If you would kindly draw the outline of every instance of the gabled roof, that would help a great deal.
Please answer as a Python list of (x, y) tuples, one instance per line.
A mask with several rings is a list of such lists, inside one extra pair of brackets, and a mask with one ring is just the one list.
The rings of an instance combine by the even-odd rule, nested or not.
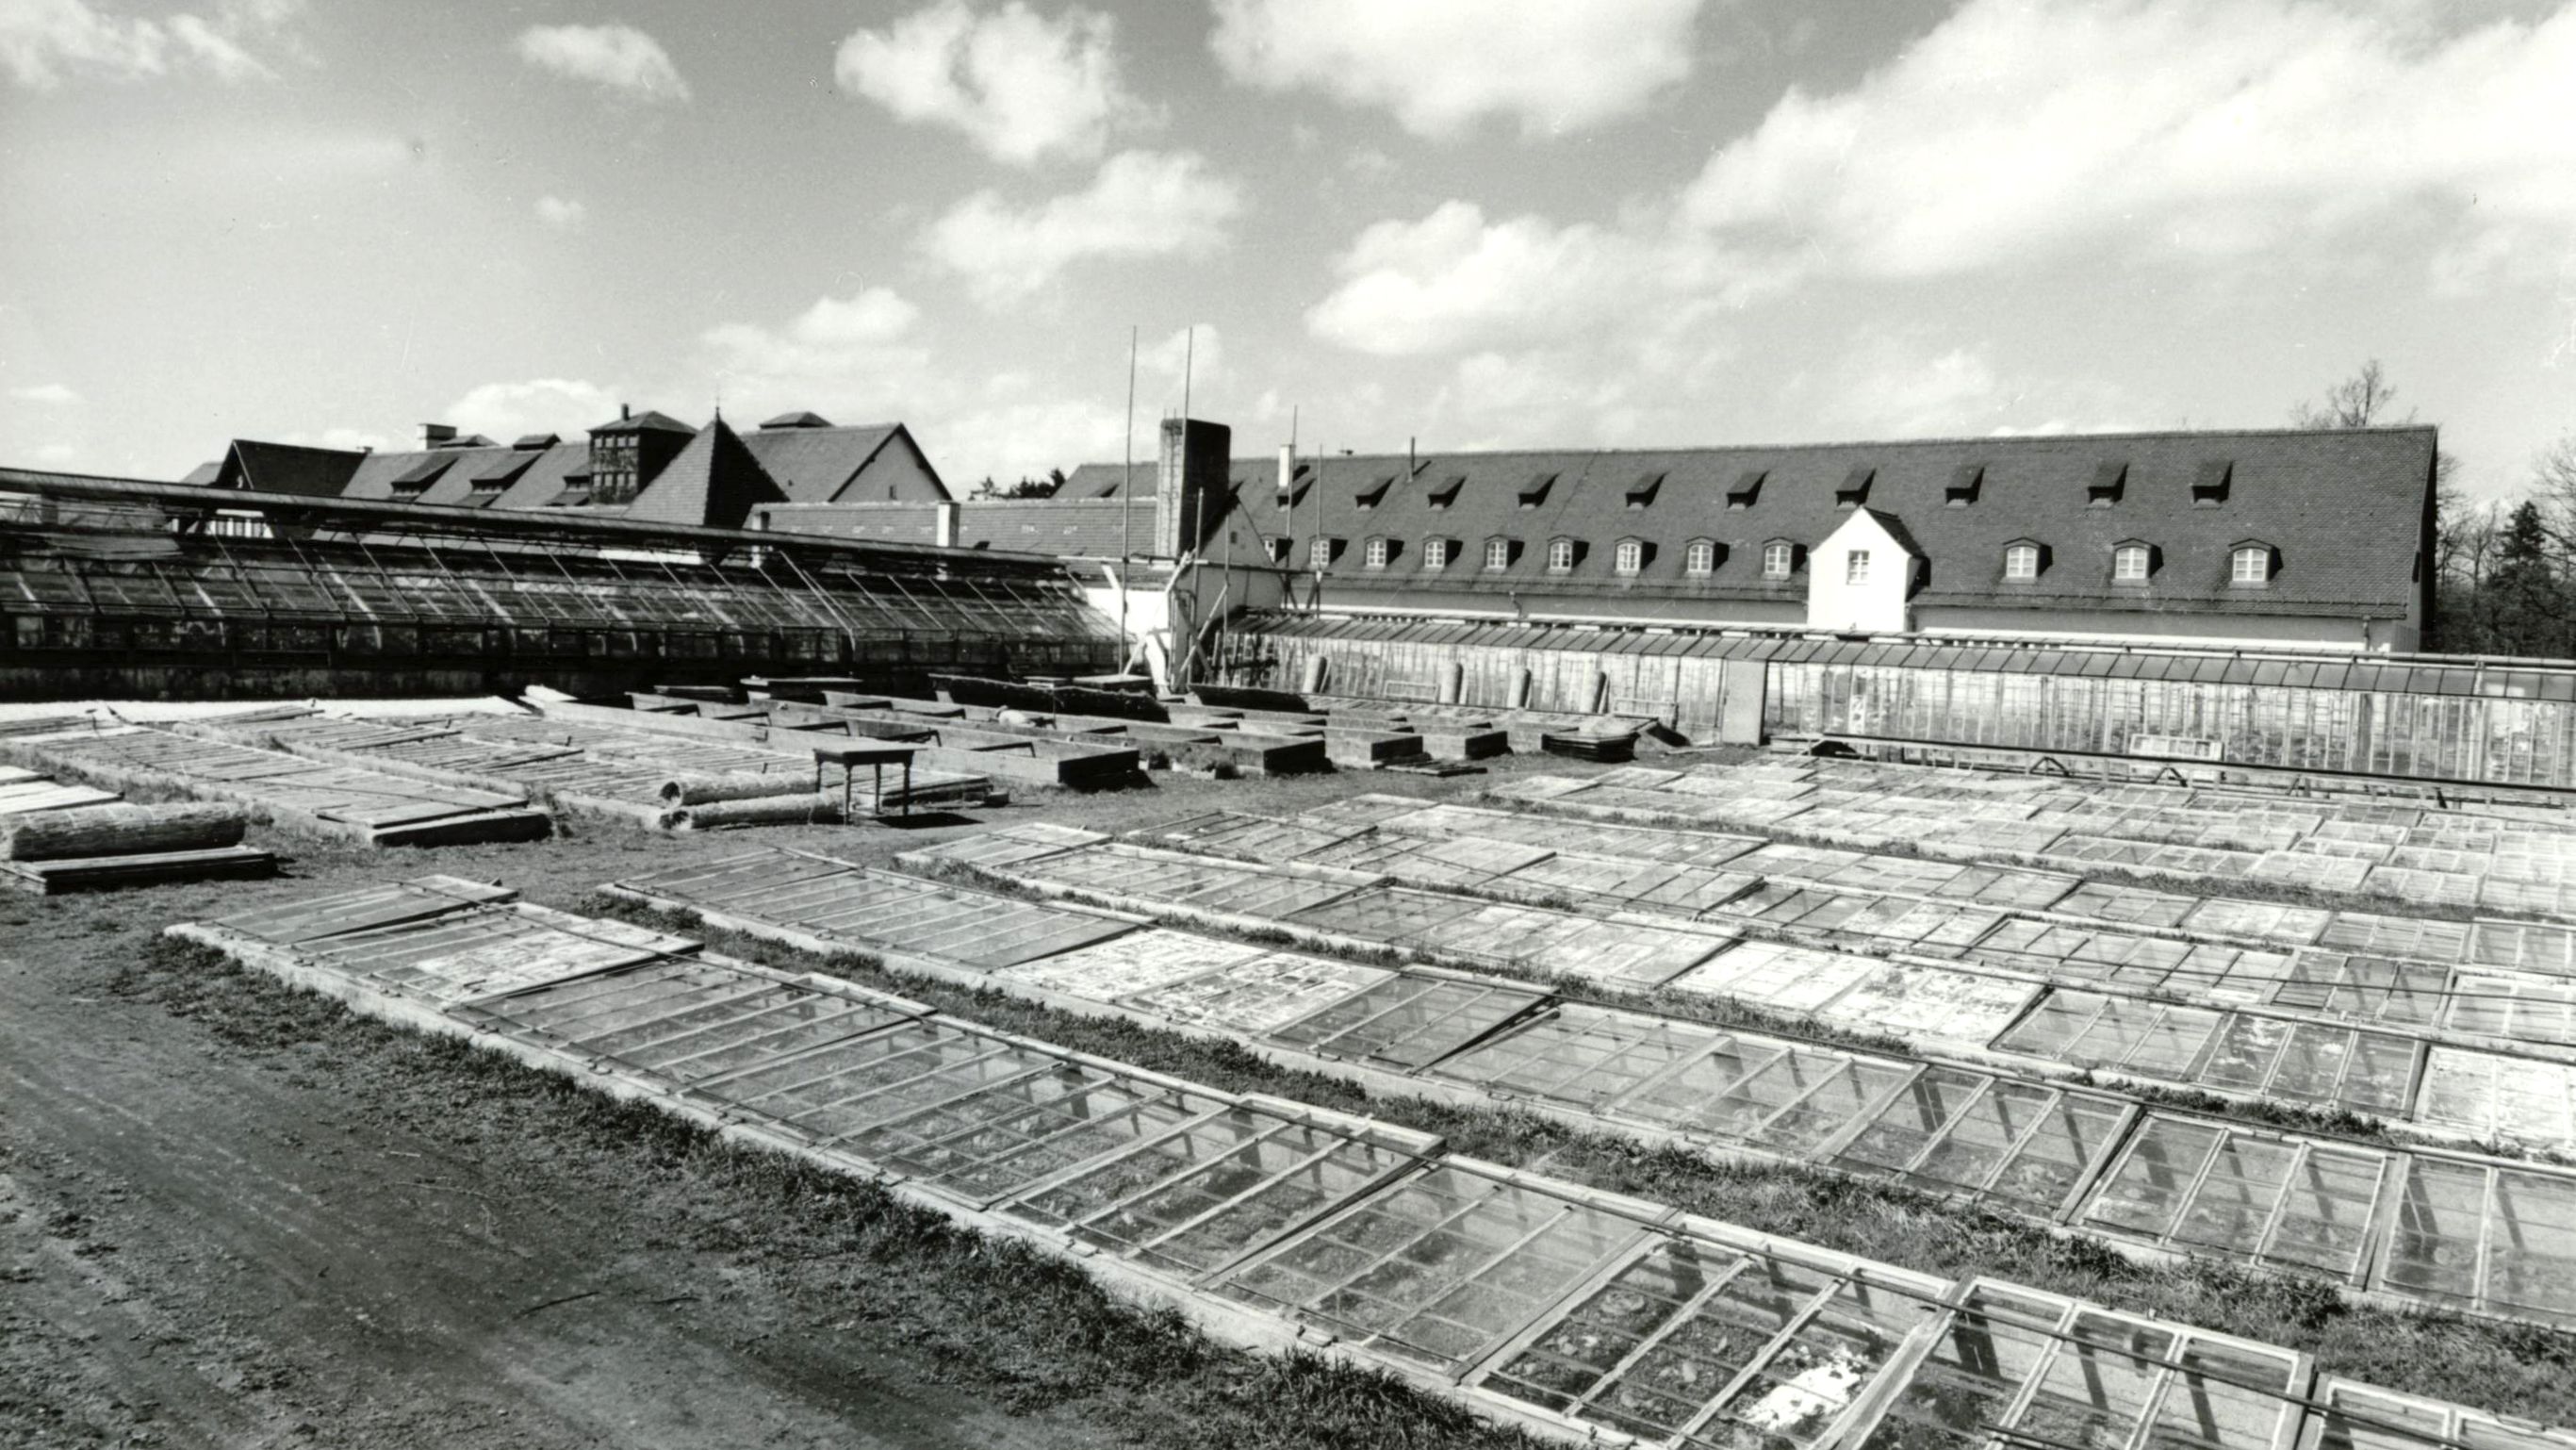
[[(1665, 544), (1636, 582), (1691, 598), (1778, 598), (1759, 578), (1761, 542), (1777, 538), (1815, 545), (1854, 514), (1834, 498), (1858, 470), (1869, 469), (1868, 509), (1933, 565), (1915, 603), (1965, 605), (2008, 599), (2023, 607), (2148, 609), (2405, 617), (2417, 600), (2416, 565), (2436, 443), (2432, 427), (2350, 430), (2261, 430), (2036, 436), (1701, 449), (1540, 451), (1431, 455), (1415, 479), (1468, 478), (1451, 509), (1431, 510), (1422, 483), (1400, 484), (1366, 515), (1351, 507), (1352, 493), (1403, 462), (1403, 454), (1313, 459), (1321, 479), (1294, 514), (1296, 559), (1313, 533), (1520, 539), (1645, 537)], [(2036, 589), (1995, 587), (2005, 542), (2024, 535), (2050, 546), (2057, 563)], [(2229, 546), (2251, 535), (2281, 550), (2280, 571), (2258, 596), (2227, 584)], [(2111, 587), (2111, 546), (2134, 537), (2157, 546), (2164, 563), (2149, 586)], [(1456, 576), (1418, 570), (1419, 549), (1369, 577), (1373, 587), (1457, 588)], [(1241, 495), (1259, 529), (1276, 534), (1291, 522), (1266, 482)], [(1727, 546), (1724, 562), (1704, 580), (1686, 576), (1683, 542), (1704, 537)], [(2119, 502), (2090, 507), (2089, 486), (2108, 459), (2126, 464)], [(2193, 485), (2216, 460), (2230, 465), (2224, 502), (2194, 504)], [(1548, 585), (1540, 550), (1528, 549), (1496, 583)], [(1638, 476), (1656, 470), (1666, 475), (1651, 508), (1628, 510), (1625, 498)], [(1951, 482), (1966, 467), (1979, 468), (1976, 502), (1948, 508)], [(1726, 494), (1747, 472), (1764, 475), (1752, 506), (1730, 510)], [(1543, 504), (1524, 511), (1518, 497), (1533, 477), (1559, 475)], [(1275, 461), (1245, 460), (1234, 465), (1237, 479), (1275, 477)], [(1580, 588), (1593, 571), (1587, 566), (1557, 588)], [(1363, 578), (1358, 565), (1334, 565), (1327, 574)]]
[(1053, 497), (1060, 500), (1111, 499), (1120, 497), (1132, 473), (1133, 488), (1128, 491), (1133, 499), (1140, 501), (1157, 497), (1159, 466), (1154, 459), (1140, 459), (1130, 468), (1122, 463), (1087, 463), (1074, 469)]
[(217, 480), (223, 467), (223, 459), (214, 459), (199, 464), (179, 481), (183, 484), (195, 486), (213, 485)]
[(604, 423), (587, 430), (591, 437), (650, 431), (672, 432), (694, 434), (696, 430), (674, 418), (654, 410), (646, 411)]
[(243, 439), (234, 441), (218, 471), (216, 487), (327, 498), (341, 496), (354, 474), (372, 456), (360, 451), (320, 448)]
[(629, 520), (731, 529), (741, 527), (755, 505), (786, 501), (786, 495), (739, 436), (719, 418), (698, 433), (636, 497), (624, 514)]
[(903, 424), (893, 423), (839, 427), (817, 421), (813, 424), (769, 425), (740, 438), (792, 502), (886, 501), (860, 498), (852, 491), (863, 475), (900, 438), (917, 458), (920, 454)]

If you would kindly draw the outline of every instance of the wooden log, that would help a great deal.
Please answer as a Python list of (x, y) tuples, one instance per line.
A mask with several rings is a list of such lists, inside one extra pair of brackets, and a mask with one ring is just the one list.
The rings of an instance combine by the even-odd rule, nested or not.
[(702, 804), (801, 794), (812, 796), (815, 789), (810, 773), (789, 770), (766, 774), (738, 773), (676, 777), (662, 784), (656, 794), (666, 807), (688, 807)]
[(684, 807), (670, 813), (667, 819), (675, 829), (708, 829), (738, 825), (791, 824), (840, 821), (842, 815), (839, 797), (831, 793), (816, 794), (809, 788), (795, 795), (716, 801)]
[(243, 837), (246, 815), (238, 805), (208, 804), (99, 804), (63, 810), (33, 811), (0, 819), (0, 860), (40, 860), (215, 849), (237, 845)]

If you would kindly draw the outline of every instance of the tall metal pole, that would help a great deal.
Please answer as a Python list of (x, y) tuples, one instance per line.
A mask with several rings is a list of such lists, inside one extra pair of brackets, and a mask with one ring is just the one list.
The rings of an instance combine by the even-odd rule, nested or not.
[(1138, 328), (1131, 324), (1131, 353), (1127, 397), (1124, 471), (1120, 493), (1122, 503), (1120, 572), (1117, 582), (1122, 656), (1120, 668), (1123, 674), (1133, 657), (1129, 639), (1127, 600), (1130, 582), (1133, 481), (1133, 422), (1137, 364)]

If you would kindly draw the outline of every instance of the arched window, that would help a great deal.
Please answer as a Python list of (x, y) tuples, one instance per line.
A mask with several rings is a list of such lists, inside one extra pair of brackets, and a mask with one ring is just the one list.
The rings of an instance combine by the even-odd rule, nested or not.
[(1643, 563), (1643, 544), (1636, 540), (1622, 540), (1616, 547), (1614, 558), (1615, 571), (1622, 575), (1635, 575), (1642, 571)]
[(2238, 545), (2232, 552), (2230, 581), (2236, 585), (2258, 585), (2268, 583), (2272, 573), (2271, 549), (2259, 544)]
[(1486, 541), (1483, 567), (1489, 571), (1499, 571), (1507, 569), (1511, 561), (1511, 545), (1508, 539), (1497, 538)]
[(1373, 537), (1367, 540), (1365, 550), (1365, 567), (1372, 569), (1381, 569), (1386, 566), (1389, 556), (1388, 540), (1382, 537)]
[(1763, 557), (1763, 576), (1767, 579), (1779, 580), (1790, 578), (1793, 569), (1795, 552), (1793, 545), (1783, 542), (1776, 542), (1765, 545)]
[(2118, 546), (2114, 556), (2114, 582), (2142, 583), (2149, 577), (2151, 559), (2149, 547), (2141, 543)]
[(1575, 565), (1575, 543), (1572, 539), (1560, 538), (1550, 541), (1547, 558), (1547, 568), (1552, 572), (1570, 572)]
[(1696, 576), (1704, 576), (1713, 573), (1715, 566), (1715, 544), (1709, 540), (1694, 540), (1689, 543), (1686, 554), (1686, 573)]
[(1424, 541), (1423, 567), (1428, 570), (1441, 570), (1446, 568), (1450, 560), (1452, 541), (1444, 538), (1431, 538)]
[(2040, 551), (2034, 544), (2015, 544), (2007, 548), (2005, 556), (2005, 576), (2007, 580), (2024, 581), (2035, 580), (2039, 575)]

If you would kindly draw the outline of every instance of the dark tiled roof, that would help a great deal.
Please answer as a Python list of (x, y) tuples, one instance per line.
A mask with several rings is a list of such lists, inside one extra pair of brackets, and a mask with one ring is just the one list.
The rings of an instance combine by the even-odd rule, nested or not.
[[(1074, 469), (1053, 497), (1063, 500), (1089, 500), (1118, 498), (1132, 470), (1120, 463), (1087, 463)], [(1132, 469), (1133, 484), (1132, 498), (1142, 501), (1157, 495), (1159, 466), (1155, 459), (1140, 459)]]
[[(341, 496), (356, 500), (381, 501), (394, 499), (431, 504), (481, 504), (504, 509), (546, 507), (563, 493), (566, 475), (587, 467), (588, 445), (581, 443), (560, 443), (533, 454), (510, 447), (377, 453), (366, 457)], [(428, 461), (445, 465), (439, 475), (422, 492), (397, 491), (393, 481)], [(478, 493), (472, 484), (482, 472), (523, 464), (525, 469), (510, 479), (497, 498), (486, 488)]]
[[(1767, 447), (1427, 455), (1407, 478), (1402, 455), (1322, 459), (1294, 514), (1293, 558), (1303, 563), (1316, 530), (1347, 541), (1325, 573), (1349, 580), (1393, 580), (1431, 592), (1500, 587), (1566, 591), (1614, 588), (1708, 599), (1780, 598), (1785, 587), (1759, 580), (1761, 544), (1776, 539), (1813, 547), (1850, 515), (1835, 499), (1860, 469), (1870, 471), (1867, 503), (1929, 562), (1916, 604), (2404, 616), (2418, 598), (2415, 571), (2437, 434), (2429, 426), (2359, 430), (2106, 434)], [(1290, 522), (1275, 502), (1275, 462), (1242, 460), (1233, 469), (1252, 523), (1275, 536)], [(2249, 538), (2278, 550), (2278, 575), (2262, 589), (2229, 584), (2229, 551)], [(2133, 538), (2156, 545), (2162, 563), (2146, 585), (2113, 584), (2111, 548)], [(2035, 582), (2003, 580), (2004, 545), (2025, 538), (2047, 546), (2051, 563)], [(1544, 544), (1553, 537), (1575, 537), (1591, 546), (1570, 576), (1547, 573)], [(1462, 541), (1461, 560), (1445, 571), (1422, 572), (1420, 540), (1434, 535)], [(1482, 540), (1498, 535), (1520, 541), (1519, 557), (1500, 576), (1479, 570)], [(1720, 565), (1706, 581), (1686, 576), (1687, 543), (1705, 537), (1721, 546)], [(1629, 537), (1656, 545), (1639, 577), (1617, 577), (1614, 544)], [(2231, 465), (2224, 501), (2195, 507), (2192, 484), (2220, 460)], [(2106, 462), (2126, 464), (2118, 502), (2093, 507), (2089, 498)], [(1384, 570), (1367, 570), (1363, 540), (1381, 534), (1406, 544)], [(1974, 504), (1947, 506), (1952, 481), (1967, 467), (1981, 470)], [(1731, 510), (1726, 497), (1738, 478), (1765, 475), (1752, 506)], [(1638, 478), (1662, 473), (1650, 505), (1627, 504)], [(1536, 508), (1519, 504), (1532, 479), (1558, 475)], [(1370, 510), (1358, 503), (1390, 471), (1400, 476)], [(1454, 503), (1436, 510), (1429, 498), (1463, 475)]]
[(793, 502), (820, 503), (836, 501), (901, 430), (901, 424), (838, 427), (827, 425), (764, 426), (741, 440)]
[(357, 469), (372, 456), (360, 451), (320, 448), (236, 439), (220, 471), (218, 486), (325, 498), (341, 496)]
[[(1151, 500), (968, 500), (960, 504), (958, 543), (962, 546), (1096, 558), (1113, 558), (1151, 552), (1155, 512)], [(1122, 548), (1122, 523), (1126, 540)]]
[(693, 433), (697, 431), (685, 423), (654, 410), (646, 411), (601, 424), (588, 430), (591, 436), (609, 435), (655, 431)]
[(741, 527), (755, 505), (783, 501), (787, 497), (738, 435), (719, 418), (703, 430), (638, 494), (624, 516), (637, 521), (731, 529)]
[(801, 410), (780, 414), (765, 420), (758, 425), (760, 430), (796, 429), (801, 428), (828, 428), (832, 426), (827, 419), (814, 412)]

